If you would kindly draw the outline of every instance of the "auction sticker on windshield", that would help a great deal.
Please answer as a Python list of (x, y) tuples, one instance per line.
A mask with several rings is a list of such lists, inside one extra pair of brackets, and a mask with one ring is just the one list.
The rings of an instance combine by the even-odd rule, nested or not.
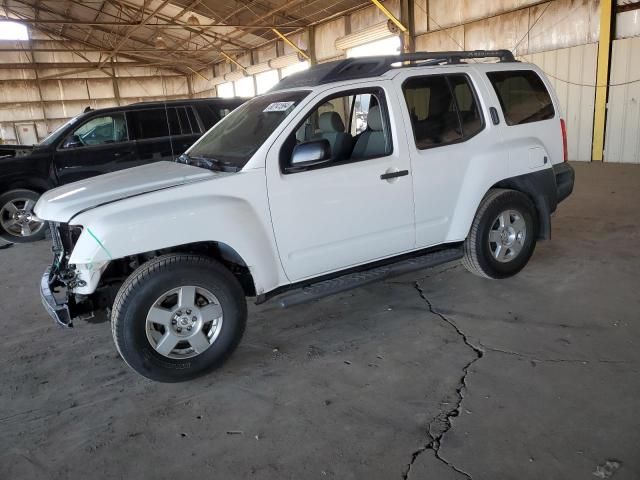
[(284, 102), (274, 102), (268, 105), (263, 111), (264, 112), (280, 112), (285, 111), (291, 107), (295, 102), (293, 101), (288, 101)]

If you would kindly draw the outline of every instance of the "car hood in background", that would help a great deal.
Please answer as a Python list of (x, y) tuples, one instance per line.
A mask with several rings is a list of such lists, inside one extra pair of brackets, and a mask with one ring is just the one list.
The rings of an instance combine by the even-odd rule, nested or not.
[(165, 161), (155, 163), (114, 172), (79, 181), (45, 192), (40, 198), (35, 207), (35, 212), (38, 217), (45, 220), (66, 223), (77, 214), (100, 205), (104, 205), (119, 200), (142, 194), (167, 188), (217, 177), (220, 173), (184, 164)]
[(27, 156), (34, 150), (35, 146), (21, 145), (16, 145), (0, 144), (0, 158), (17, 157)]

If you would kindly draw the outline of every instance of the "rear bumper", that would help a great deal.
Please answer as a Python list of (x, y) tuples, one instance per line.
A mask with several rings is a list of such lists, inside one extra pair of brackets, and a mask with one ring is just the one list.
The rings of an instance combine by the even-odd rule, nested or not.
[(73, 327), (72, 318), (69, 310), (68, 301), (68, 297), (66, 293), (63, 295), (57, 294), (57, 298), (51, 290), (50, 267), (47, 268), (42, 276), (40, 286), (40, 291), (42, 303), (49, 316), (59, 325), (65, 327)]
[(573, 167), (564, 161), (563, 163), (555, 164), (554, 163), (553, 168), (556, 184), (556, 191), (557, 203), (559, 203), (568, 197), (572, 193), (574, 185), (575, 175)]

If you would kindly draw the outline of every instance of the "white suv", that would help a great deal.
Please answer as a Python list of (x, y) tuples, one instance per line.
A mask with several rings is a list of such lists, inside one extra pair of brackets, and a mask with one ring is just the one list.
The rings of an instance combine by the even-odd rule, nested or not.
[[(110, 311), (114, 341), (124, 360), (140, 374), (158, 381), (180, 381), (195, 377), (226, 360), (239, 342), (246, 324), (246, 297), (255, 297), (257, 304), (276, 297), (284, 307), (339, 292), (400, 273), (461, 259), (471, 272), (490, 278), (507, 278), (522, 269), (531, 257), (537, 240), (551, 238), (550, 215), (573, 188), (574, 174), (566, 159), (566, 136), (558, 101), (543, 73), (534, 65), (516, 62), (509, 51), (487, 51), (424, 53), (344, 60), (318, 65), (282, 80), (273, 90), (242, 105), (203, 136), (176, 163), (162, 162), (112, 173), (60, 187), (43, 195), (35, 208), (37, 216), (51, 223), (55, 261), (42, 277), (41, 292), (46, 310), (63, 326), (102, 310)], [(499, 62), (478, 62), (474, 59), (493, 57)]]

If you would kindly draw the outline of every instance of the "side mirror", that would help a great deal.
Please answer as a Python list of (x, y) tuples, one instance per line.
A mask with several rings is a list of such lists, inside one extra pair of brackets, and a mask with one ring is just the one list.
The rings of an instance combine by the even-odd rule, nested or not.
[(331, 147), (328, 139), (320, 139), (299, 144), (294, 147), (290, 163), (285, 169), (285, 173), (291, 173), (303, 170), (307, 168), (328, 163), (331, 158)]
[(65, 149), (70, 148), (75, 148), (83, 146), (83, 144), (78, 135), (70, 135), (65, 141), (61, 147)]

